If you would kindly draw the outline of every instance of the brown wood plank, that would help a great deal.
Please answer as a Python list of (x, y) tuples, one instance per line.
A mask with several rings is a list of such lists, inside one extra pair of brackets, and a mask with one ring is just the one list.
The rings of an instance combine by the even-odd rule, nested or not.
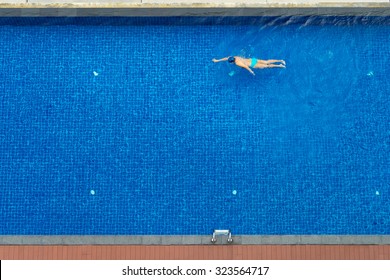
[(67, 246), (64, 246), (63, 249), (63, 256), (64, 260), (70, 259), (69, 258), (69, 254), (70, 256), (69, 248), (71, 247)]
[(359, 248), (356, 246), (350, 246), (350, 255), (351, 259), (358, 260), (360, 259), (359, 254)]
[(6, 258), (11, 260), (16, 258), (17, 257), (17, 253), (16, 246), (10, 246), (5, 248), (1, 251), (3, 251)]
[(339, 259), (343, 260), (344, 259), (348, 259), (346, 258), (345, 247), (343, 246), (338, 245), (336, 249), (337, 252), (338, 250), (339, 254)]
[(331, 247), (332, 246), (328, 245), (326, 246), (325, 247), (325, 259), (327, 260), (331, 260), (332, 258), (331, 251)]
[(382, 259), (386, 259), (387, 254), (387, 250), (388, 251), (386, 247), (382, 247), (380, 251), (381, 253), (381, 257)]
[[(256, 253), (256, 259), (265, 259), (266, 249), (266, 247), (264, 246), (256, 246), (258, 247), (247, 246), (253, 249)], [(242, 256), (241, 257), (242, 259)]]
[(59, 260), (63, 259), (63, 247), (65, 246), (56, 246), (57, 248), (57, 259), (59, 259)]
[(378, 259), (385, 259), (384, 256), (384, 246), (383, 248), (382, 246), (378, 248), (378, 253), (377, 251)]
[(196, 258), (196, 255), (198, 251), (198, 246), (188, 246), (190, 251), (188, 253), (189, 259), (193, 259), (195, 260), (199, 258)]
[(9, 247), (11, 246), (3, 246), (1, 247), (0, 248), (0, 259), (2, 260), (6, 259), (4, 260), (10, 260), (12, 259), (8, 253)]
[(54, 249), (54, 245), (53, 247), (41, 246), (40, 247), (42, 251), (42, 257), (41, 259), (47, 260), (49, 259), (53, 259)]
[(114, 248), (116, 246), (107, 246), (106, 244), (107, 250), (107, 255), (110, 260), (115, 259), (115, 255)]
[(346, 259), (350, 259), (350, 255), (349, 248), (351, 246), (340, 246), (344, 251), (345, 260)]
[[(117, 260), (119, 259), (119, 246), (117, 245), (113, 245), (115, 246), (111, 246), (111, 249), (112, 259)], [(145, 255), (148, 251), (149, 250), (145, 250)]]
[(325, 246), (318, 246), (320, 250), (320, 256), (319, 260), (324, 260), (326, 259), (325, 252)]
[[(367, 248), (363, 247), (365, 246), (361, 246), (360, 245), (359, 250), (360, 259), (365, 260), (369, 259), (368, 258), (368, 252)], [(366, 253), (367, 251), (367, 255)]]
[(199, 256), (201, 260), (205, 259), (205, 253), (206, 247), (204, 246), (199, 246), (199, 250), (200, 252)]
[(152, 248), (153, 252), (153, 260), (154, 260), (158, 259), (156, 255), (157, 249), (158, 251), (158, 246), (152, 246), (153, 250)]
[(9, 246), (9, 248), (5, 248), (6, 255), (7, 255), (9, 259), (15, 259), (15, 258), (17, 255), (15, 246)]
[(293, 260), (297, 259), (297, 253), (295, 247), (297, 246), (293, 245), (291, 247), (291, 259)]
[(100, 246), (101, 248), (101, 258), (102, 260), (106, 260), (108, 259), (107, 256), (107, 246)]
[(168, 247), (169, 249), (168, 257), (170, 260), (174, 260), (175, 258), (175, 247)]
[[(267, 245), (267, 259), (272, 260), (274, 259), (273, 246), (269, 245)], [(243, 259), (245, 259), (245, 255), (243, 255)]]
[(382, 247), (383, 253), (383, 259), (388, 259), (389, 257), (389, 247), (388, 246), (386, 247)]
[(170, 249), (164, 246), (163, 247), (161, 246), (156, 246), (156, 257), (157, 259), (161, 259), (161, 258), (165, 259), (167, 254), (168, 254), (168, 249)]
[(71, 249), (71, 259), (74, 260), (82, 260), (84, 259), (83, 252), (83, 247), (81, 246), (72, 246)]
[(288, 245), (286, 249), (286, 258), (287, 260), (291, 260), (292, 258), (292, 247), (293, 247), (292, 245)]
[(99, 259), (99, 260), (103, 259), (102, 256), (102, 250), (101, 246), (93, 246), (96, 247), (95, 255), (95, 259)]
[(298, 250), (300, 254), (300, 258), (301, 260), (305, 260), (308, 254), (307, 253), (307, 249), (306, 245), (301, 245), (303, 246), (298, 246), (297, 250)]
[(174, 259), (176, 260), (180, 260), (183, 253), (182, 247), (174, 246)]
[(143, 247), (138, 245), (136, 249), (136, 259), (141, 260), (145, 259), (144, 258)]
[(244, 246), (236, 245), (238, 254), (240, 260), (242, 260), (244, 255), (246, 255), (247, 251), (247, 247), (249, 246)]
[(86, 245), (82, 246), (58, 245), (53, 246), (13, 245), (0, 245), (0, 258), (9, 260), (16, 259), (24, 259), (28, 260), (37, 259), (71, 259), (75, 260), (88, 259), (94, 260), (95, 259), (116, 259), (121, 260), (132, 259), (136, 260), (143, 259), (176, 259), (180, 260), (203, 259), (270, 259), (296, 259), (301, 260), (310, 259), (317, 260), (321, 259), (346, 260), (360, 259), (369, 260), (381, 259), (390, 260), (390, 245), (241, 245), (189, 245), (177, 246), (169, 245), (165, 246), (119, 245), (114, 246), (104, 245)]
[(127, 253), (129, 257), (127, 258), (130, 260), (134, 260), (135, 258), (135, 253), (136, 255), (135, 248), (134, 246), (129, 246), (131, 247), (128, 247)]
[(310, 255), (311, 259), (318, 260), (322, 257), (321, 256), (320, 247), (316, 246), (310, 246)]
[(124, 248), (123, 246), (118, 245), (116, 251), (117, 249), (117, 259), (119, 260), (123, 260), (125, 259)]
[(29, 247), (27, 252), (28, 258), (28, 260), (32, 260), (34, 259), (34, 255), (36, 250), (35, 251), (35, 246), (27, 246)]
[(341, 256), (342, 254), (342, 249), (341, 251), (338, 245), (332, 245), (332, 254), (333, 258), (331, 259), (335, 260), (339, 260), (343, 258)]
[(212, 259), (214, 259), (213, 251), (210, 249), (212, 249), (211, 247), (207, 247), (203, 246), (204, 249), (203, 254), (205, 260)]

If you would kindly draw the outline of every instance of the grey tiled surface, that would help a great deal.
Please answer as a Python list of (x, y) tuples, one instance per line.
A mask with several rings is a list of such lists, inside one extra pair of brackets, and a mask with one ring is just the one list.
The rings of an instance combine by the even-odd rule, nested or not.
[[(196, 236), (190, 235), (160, 236), (156, 235), (138, 236), (46, 236), (0, 236), (0, 244), (5, 245), (9, 244), (18, 245), (87, 245), (93, 245), (97, 244), (106, 245), (194, 245), (204, 245), (211, 244), (211, 234), (206, 236), (204, 235)], [(332, 235), (267, 235), (249, 235), (233, 236), (233, 244), (243, 245), (258, 244), (312, 244), (331, 244), (335, 245), (340, 244), (346, 245), (377, 244), (390, 244), (390, 235), (346, 235), (342, 236)], [(216, 244), (227, 244), (227, 236), (218, 236)]]
[(51, 16), (68, 16), (72, 17), (77, 16), (106, 16), (110, 17), (114, 16), (146, 16), (150, 17), (157, 16), (277, 16), (281, 15), (288, 16), (327, 15), (355, 15), (390, 16), (390, 2), (388, 3), (382, 3), (380, 7), (366, 7), (361, 5), (353, 7), (324, 5), (323, 7), (312, 6), (298, 7), (300, 6), (288, 7), (281, 7), (277, 8), (273, 7), (251, 8), (246, 7), (234, 8), (210, 8), (204, 7), (188, 8), (141, 8), (143, 7), (136, 8), (132, 7), (124, 8), (98, 8), (91, 6), (88, 8), (83, 7), (71, 8), (65, 6), (61, 7), (49, 7), (27, 6), (24, 8), (19, 8), (4, 6), (0, 6), (0, 16), (26, 16), (35, 17), (40, 16), (44, 17)]
[(19, 17), (23, 15), (21, 15), (22, 9), (3, 8), (0, 8), (0, 16), (5, 17)]

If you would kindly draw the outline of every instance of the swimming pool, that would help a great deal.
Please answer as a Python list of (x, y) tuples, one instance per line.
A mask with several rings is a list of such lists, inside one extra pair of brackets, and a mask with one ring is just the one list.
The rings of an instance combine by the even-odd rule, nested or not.
[[(390, 164), (390, 122), (389, 103), (390, 27), (389, 18), (303, 17), (233, 19), (170, 18), (96, 19), (43, 18), (2, 19), (0, 29), (0, 87), (1, 91), (0, 130), (0, 234), (103, 234), (210, 234), (214, 228), (230, 228), (234, 234), (390, 234)], [(287, 62), (287, 69), (255, 70), (256, 77), (225, 63), (213, 64), (210, 59), (229, 55), (283, 59)]]

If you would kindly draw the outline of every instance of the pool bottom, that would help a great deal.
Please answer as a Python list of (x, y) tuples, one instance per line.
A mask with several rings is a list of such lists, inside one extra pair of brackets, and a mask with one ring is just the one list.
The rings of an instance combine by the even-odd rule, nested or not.
[(211, 242), (212, 234), (208, 235), (131, 235), (127, 236), (123, 235), (107, 235), (103, 236), (97, 235), (60, 235), (56, 236), (38, 235), (34, 236), (28, 235), (4, 235), (0, 236), (0, 245), (225, 245), (229, 244), (236, 245), (308, 245), (316, 244), (327, 245), (335, 245), (339, 244), (348, 245), (381, 245), (390, 244), (390, 235), (236, 235), (232, 235), (233, 242), (228, 243), (227, 236), (217, 236), (215, 243)]
[[(211, 240), (211, 234), (209, 235), (157, 235), (112, 236), (108, 235), (102, 236), (69, 235), (63, 236), (51, 236), (5, 235), (0, 235), (0, 244), (15, 244), (20, 245), (24, 244), (47, 245), (52, 245), (56, 244), (67, 245), (106, 244), (117, 245), (129, 244), (140, 245), (207, 245), (212, 245)], [(233, 232), (233, 245), (243, 244), (292, 244), (296, 245), (301, 244), (390, 244), (390, 235), (242, 235), (234, 236)], [(216, 244), (226, 244), (226, 236), (218, 238)], [(44, 12), (41, 16), (47, 16)], [(65, 16), (62, 14), (56, 16)]]

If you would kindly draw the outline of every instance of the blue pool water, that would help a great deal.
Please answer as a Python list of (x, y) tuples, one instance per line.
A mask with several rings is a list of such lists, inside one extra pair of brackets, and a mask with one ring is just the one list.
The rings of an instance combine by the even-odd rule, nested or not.
[[(1, 19), (0, 31), (0, 234), (211, 234), (214, 228), (231, 229), (234, 234), (390, 234), (390, 80), (390, 19), (386, 18), (267, 18), (230, 22), (223, 19), (204, 19), (191, 24), (188, 19), (144, 19), (129, 22), (121, 19)], [(287, 69), (255, 70), (256, 76), (225, 63), (213, 64), (211, 58), (238, 55), (263, 59), (286, 59)]]

